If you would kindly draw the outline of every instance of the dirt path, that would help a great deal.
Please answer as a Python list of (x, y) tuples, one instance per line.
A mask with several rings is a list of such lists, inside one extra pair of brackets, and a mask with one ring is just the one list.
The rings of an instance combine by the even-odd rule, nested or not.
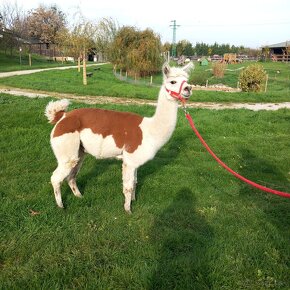
[[(30, 74), (44, 71), (55, 70), (62, 70), (74, 68), (76, 68), (79, 66), (66, 66), (64, 67), (55, 67), (38, 69), (24, 70), (13, 71), (7, 72), (0, 72), (0, 78), (2, 78), (14, 76)], [(105, 64), (106, 63), (98, 63), (96, 64), (88, 64), (87, 67), (92, 66), (97, 66)]]
[[(72, 100), (79, 102), (90, 104), (124, 104), (143, 105), (147, 105), (156, 106), (157, 102), (152, 100), (125, 98), (118, 97), (96, 96), (80, 96), (72, 94), (59, 93), (51, 92), (40, 91), (36, 91), (25, 89), (12, 88), (4, 87), (0, 87), (0, 93), (10, 94), (11, 95), (24, 96), (30, 98), (45, 98), (47, 97), (64, 98)], [(187, 107), (192, 108), (201, 108), (217, 110), (228, 109), (247, 109), (255, 111), (264, 110), (272, 110), (272, 111), (284, 108), (290, 109), (290, 102), (276, 103), (224, 103), (202, 102), (192, 102), (187, 104)]]

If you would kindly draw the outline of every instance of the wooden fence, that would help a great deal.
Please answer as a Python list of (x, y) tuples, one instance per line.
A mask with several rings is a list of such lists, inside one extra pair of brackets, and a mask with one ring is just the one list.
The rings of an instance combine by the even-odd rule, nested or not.
[(271, 57), (272, 61), (277, 62), (290, 62), (290, 53), (289, 55), (285, 54), (279, 54), (281, 55), (275, 54), (274, 53)]

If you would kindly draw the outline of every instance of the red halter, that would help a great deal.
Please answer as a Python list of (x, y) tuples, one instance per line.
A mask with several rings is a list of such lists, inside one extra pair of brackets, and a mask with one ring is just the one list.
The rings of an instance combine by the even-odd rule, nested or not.
[(166, 85), (165, 87), (166, 91), (170, 94), (170, 96), (176, 99), (177, 99), (183, 103), (181, 104), (185, 104), (186, 100), (181, 94), (182, 88), (184, 83), (186, 83), (185, 79), (184, 82), (183, 80), (180, 86), (179, 91), (179, 92), (172, 91), (166, 88)]

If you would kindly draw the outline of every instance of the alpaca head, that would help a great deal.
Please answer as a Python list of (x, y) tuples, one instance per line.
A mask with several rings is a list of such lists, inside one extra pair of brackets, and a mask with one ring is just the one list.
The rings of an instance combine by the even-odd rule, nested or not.
[(175, 93), (177, 95), (181, 95), (184, 99), (188, 99), (190, 97), (191, 93), (191, 86), (187, 83), (189, 75), (190, 70), (194, 68), (194, 66), (192, 62), (189, 63), (183, 67), (179, 68), (180, 67), (170, 67), (168, 63), (164, 64), (162, 69), (163, 73), (163, 85), (165, 88), (167, 92), (167, 98), (171, 100), (176, 100), (176, 102), (179, 98), (174, 97)]

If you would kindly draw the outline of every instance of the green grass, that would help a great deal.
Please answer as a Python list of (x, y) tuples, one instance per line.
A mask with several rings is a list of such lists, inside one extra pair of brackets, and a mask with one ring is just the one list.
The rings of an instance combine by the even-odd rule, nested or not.
[[(240, 101), (245, 102), (275, 102), (290, 101), (290, 63), (272, 62), (264, 62), (260, 63), (264, 68), (269, 76), (267, 89), (267, 93), (231, 93), (215, 92), (193, 91), (193, 98), (203, 101), (236, 102)], [(211, 65), (207, 66), (201, 66), (196, 63), (194, 74), (198, 75), (202, 74), (208, 81), (208, 85), (219, 84), (223, 84), (235, 88), (237, 84), (241, 70), (236, 70), (238, 69), (253, 64), (252, 62), (243, 62), (245, 63), (237, 64), (227, 65), (227, 69), (233, 70), (235, 71), (226, 71), (224, 78), (219, 79), (214, 77), (209, 69), (211, 69)], [(278, 70), (281, 73), (277, 73)]]
[[(154, 159), (140, 168), (138, 174), (137, 201), (133, 203), (133, 212), (131, 216), (124, 213), (121, 179), (121, 163), (114, 160), (96, 160), (88, 155), (78, 178), (78, 184), (85, 197), (81, 199), (75, 198), (66, 184), (62, 189), (66, 210), (56, 208), (49, 179), (57, 164), (49, 145), (49, 135), (52, 128), (42, 114), (49, 99), (30, 99), (0, 95), (1, 130), (0, 149), (0, 193), (1, 197), (0, 276), (1, 289), (226, 289), (289, 289), (290, 246), (289, 239), (290, 200), (258, 191), (235, 179), (217, 165), (205, 151), (194, 135), (180, 111), (177, 128), (168, 144), (164, 146)], [(289, 192), (290, 136), (289, 124), (290, 110), (253, 112), (245, 110), (208, 111), (199, 109), (190, 111), (202, 135), (218, 156), (231, 167), (247, 177), (264, 185)], [(104, 105), (99, 107), (122, 110), (128, 110), (148, 116), (153, 114), (153, 107), (121, 106)], [(71, 107), (80, 107), (84, 105), (75, 103)], [(33, 215), (31, 210), (40, 214)]]
[[(157, 98), (159, 87), (152, 86), (141, 84), (136, 84), (118, 80), (112, 73), (112, 65), (106, 65), (101, 67), (101, 71), (95, 71), (93, 67), (88, 68), (88, 72), (93, 72), (93, 76), (88, 79), (88, 86), (82, 86), (82, 74), (75, 69), (63, 71), (49, 71), (28, 75), (18, 76), (0, 79), (0, 85), (22, 88), (63, 93), (69, 93), (81, 95), (122, 97), (135, 98), (154, 100)], [(290, 71), (290, 65), (285, 63), (263, 63), (269, 75), (269, 83), (267, 93), (230, 93), (222, 92), (194, 91), (190, 101), (197, 102), (197, 101), (204, 102), (281, 102), (290, 101), (290, 83), (289, 79)], [(211, 77), (211, 72), (202, 72), (210, 67), (196, 66), (196, 74), (204, 73), (208, 74), (209, 83), (223, 83), (231, 86), (236, 87), (239, 72), (226, 72), (224, 79), (215, 79)], [(158, 86), (161, 84), (161, 75), (156, 75), (153, 80)], [(232, 65), (228, 68), (237, 68), (243, 65), (249, 65), (248, 64)], [(281, 74), (276, 74), (277, 70), (280, 70)], [(149, 79), (145, 80), (148, 84)]]
[(126, 97), (148, 99), (156, 99), (158, 94), (159, 88), (140, 85), (134, 85), (119, 80), (112, 74), (112, 65), (104, 65), (99, 68), (101, 69), (95, 71), (93, 67), (88, 67), (86, 72), (93, 72), (93, 76), (88, 79), (88, 85), (83, 87), (82, 80), (82, 73), (78, 73), (77, 69), (59, 70), (48, 71), (24, 76), (18, 76), (0, 79), (0, 84), (22, 88), (28, 88), (36, 90), (43, 90), (55, 92), (71, 93), (79, 95), (105, 96)]
[(13, 54), (12, 55), (8, 53), (6, 54), (0, 51), (0, 72), (4, 72), (20, 70), (27, 70), (39, 68), (45, 68), (72, 65), (75, 63), (69, 62), (63, 64), (60, 62), (48, 62), (48, 60), (44, 57), (40, 56), (36, 54), (32, 54), (32, 65), (30, 68), (29, 63), (29, 57), (27, 53), (22, 53), (21, 58), (21, 65), (20, 62), (20, 57), (19, 52), (13, 52)]

